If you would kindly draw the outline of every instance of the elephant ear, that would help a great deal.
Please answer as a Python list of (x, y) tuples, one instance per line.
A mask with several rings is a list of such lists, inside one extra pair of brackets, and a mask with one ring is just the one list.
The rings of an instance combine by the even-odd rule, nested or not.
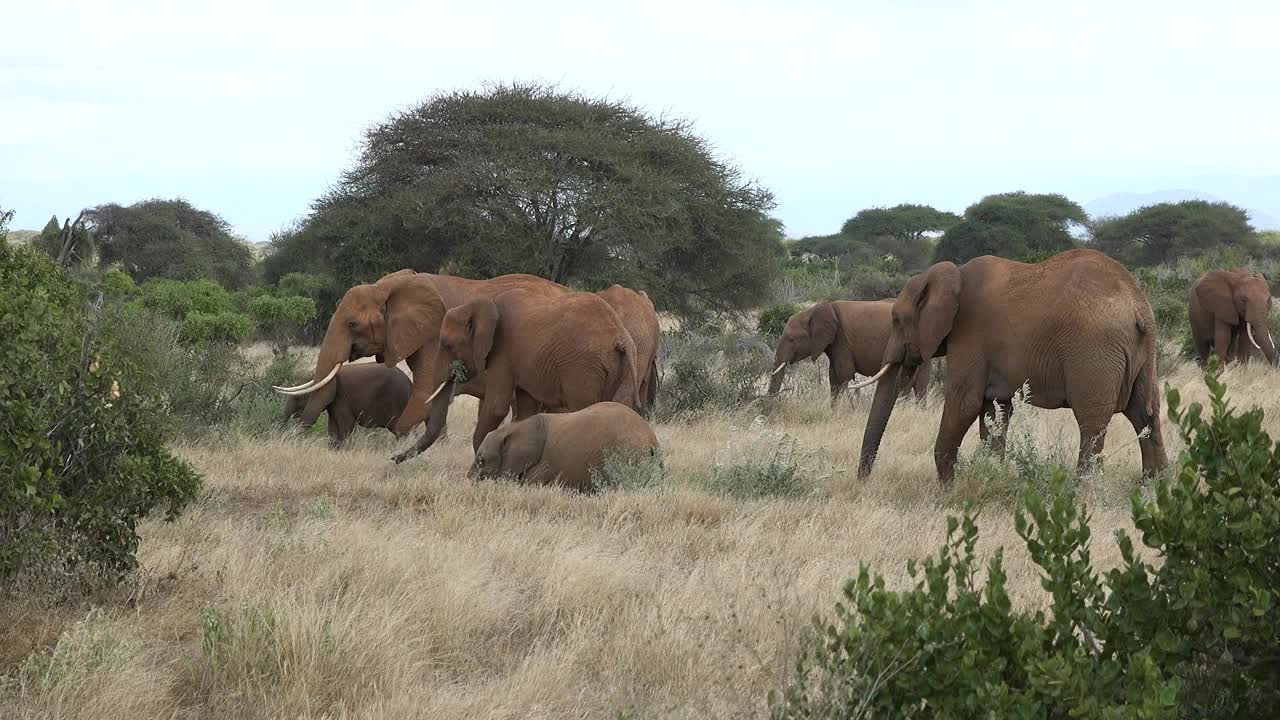
[(445, 311), (444, 303), (435, 287), (426, 276), (410, 275), (401, 275), (379, 282), (379, 286), (386, 288), (385, 315), (385, 343), (383, 357), (384, 366), (393, 367), (423, 347), (430, 339), (438, 336)]
[(502, 441), (500, 453), (502, 474), (521, 477), (542, 460), (546, 439), (546, 427), (544, 415), (538, 414), (510, 426)]
[(1197, 285), (1195, 291), (1198, 298), (1203, 307), (1210, 311), (1216, 319), (1232, 325), (1238, 324), (1242, 311), (1237, 305), (1235, 299), (1235, 287), (1231, 280), (1224, 273), (1208, 277)]
[(478, 300), (469, 303), (468, 332), (472, 343), (473, 363), (478, 374), (483, 373), (486, 367), (488, 357), (492, 350), (500, 317), (500, 312), (496, 303), (491, 300)]
[(824, 302), (814, 307), (810, 315), (808, 329), (811, 345), (810, 360), (815, 360), (834, 343), (839, 324), (833, 302)]
[(910, 294), (918, 318), (917, 340), (923, 361), (927, 361), (934, 356), (952, 329), (959, 307), (962, 278), (959, 268), (953, 262), (941, 262), (932, 266), (922, 275), (912, 279), (904, 290), (904, 295)]

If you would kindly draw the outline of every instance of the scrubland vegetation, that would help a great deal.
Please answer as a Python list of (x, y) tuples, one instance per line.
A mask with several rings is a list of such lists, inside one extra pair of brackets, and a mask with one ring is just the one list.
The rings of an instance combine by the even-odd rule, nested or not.
[[(915, 204), (860, 211), (835, 234), (783, 244), (768, 193), (716, 158), (686, 124), (658, 122), (631, 107), (520, 87), (444, 95), (370, 129), (357, 171), (274, 242), (264, 263), (225, 248), (238, 241), (218, 216), (178, 200), (103, 206), (0, 251), (0, 332), (0, 464), (0, 717), (990, 717), (1269, 717), (1280, 681), (1280, 426), (1275, 369), (1256, 363), (1208, 376), (1190, 361), (1186, 306), (1189, 285), (1206, 269), (1244, 265), (1277, 278), (1277, 244), (1229, 206), (1189, 203), (1151, 208), (1121, 219), (1092, 219), (1066, 197), (1013, 193), (981, 199), (959, 216)], [(534, 271), (587, 290), (620, 281), (648, 290), (664, 313), (660, 389), (652, 419), (664, 451), (659, 462), (615, 458), (592, 495), (467, 480), (475, 400), (460, 397), (447, 437), (420, 458), (396, 466), (388, 459), (412, 440), (365, 430), (345, 450), (332, 450), (322, 428), (285, 427), (271, 385), (300, 383), (313, 368), (314, 343), (346, 286), (406, 267), (445, 272)], [(825, 359), (793, 369), (781, 395), (765, 396), (772, 346), (788, 315), (818, 300), (889, 298), (928, 263), (990, 252), (1031, 261), (1086, 243), (1128, 263), (1152, 304), (1160, 331), (1160, 379), (1176, 395), (1165, 439), (1177, 468), (1144, 481), (1130, 424), (1114, 417), (1101, 463), (1083, 476), (1073, 474), (1078, 436), (1070, 413), (1017, 406), (1003, 459), (969, 433), (955, 483), (939, 488), (931, 454), (942, 402), (900, 400), (869, 481), (854, 479), (869, 392), (829, 405)], [(492, 151), (517, 171), (504, 181), (520, 190), (472, 214), (454, 204), (472, 185), (463, 159)], [(477, 129), (460, 155), (405, 158), (387, 150), (442, 116)], [(578, 143), (603, 155), (602, 163), (553, 163), (540, 175), (527, 148)], [(723, 285), (696, 282), (718, 258), (734, 270)], [(538, 125), (550, 107), (557, 131), (585, 122), (594, 132), (557, 134)], [(536, 248), (519, 243), (537, 230), (561, 241)], [(490, 138), (486, 117), (522, 119)], [(402, 183), (407, 166), (428, 167), (424, 184)], [(643, 138), (643, 152), (613, 144), (630, 132)], [(478, 216), (505, 218), (475, 234)], [(666, 166), (696, 169), (679, 178), (658, 171)], [(620, 190), (616, 177), (642, 178)]]

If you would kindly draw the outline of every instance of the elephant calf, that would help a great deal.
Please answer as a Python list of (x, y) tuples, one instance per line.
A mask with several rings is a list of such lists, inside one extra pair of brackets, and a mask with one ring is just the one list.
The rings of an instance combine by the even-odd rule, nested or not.
[(585, 492), (593, 491), (592, 472), (601, 470), (610, 454), (619, 451), (658, 452), (658, 441), (650, 425), (630, 407), (607, 400), (572, 413), (543, 413), (499, 427), (484, 437), (468, 475), (474, 478), (494, 478), (507, 475), (524, 484), (557, 485)]
[(372, 428), (379, 427), (393, 430), (396, 421), (404, 409), (412, 392), (412, 381), (401, 370), (374, 363), (342, 365), (331, 383), (310, 394), (287, 397), (284, 419), (300, 418), (304, 428), (313, 425), (322, 411), (328, 412), (328, 431), (335, 445), (340, 445), (350, 436), (356, 425)]

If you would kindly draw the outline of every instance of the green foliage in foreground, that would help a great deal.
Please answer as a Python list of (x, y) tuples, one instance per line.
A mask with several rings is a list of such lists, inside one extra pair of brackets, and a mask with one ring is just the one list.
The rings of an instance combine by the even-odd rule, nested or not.
[(1212, 396), (1208, 416), (1197, 402), (1184, 410), (1176, 391), (1168, 391), (1169, 414), (1187, 445), (1175, 477), (1159, 479), (1149, 500), (1137, 489), (1132, 496), (1133, 517), (1144, 544), (1164, 560), (1157, 566), (1142, 560), (1127, 534), (1118, 534), (1122, 566), (1102, 574), (1092, 568), (1088, 516), (1059, 474), (1048, 493), (1029, 487), (1015, 523), (1053, 601), (1049, 613), (1013, 610), (999, 550), (990, 561), (981, 583), (975, 549), (979, 532), (972, 511), (948, 519), (948, 543), (921, 567), (907, 566), (916, 586), (904, 592), (886, 590), (884, 579), (863, 566), (829, 621), (817, 621), (808, 637), (791, 684), (772, 698), (774, 718), (944, 717), (949, 718), (1078, 718), (1271, 717), (1280, 694), (1280, 449), (1263, 430), (1261, 409), (1238, 414), (1227, 405), (1224, 388), (1211, 371), (1204, 377)]
[(138, 541), (135, 525), (156, 508), (172, 517), (199, 492), (200, 480), (195, 471), (166, 450), (170, 436), (167, 407), (146, 373), (129, 356), (116, 350), (126, 344), (111, 337), (115, 329), (88, 310), (79, 288), (65, 277), (42, 251), (0, 245), (0, 337), (0, 493), (0, 578), (24, 571), (51, 580), (59, 571), (88, 564), (108, 573), (132, 567)]

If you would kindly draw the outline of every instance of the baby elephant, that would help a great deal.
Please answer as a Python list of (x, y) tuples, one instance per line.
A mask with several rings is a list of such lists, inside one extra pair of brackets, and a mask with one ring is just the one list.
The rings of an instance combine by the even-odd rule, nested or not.
[(328, 431), (335, 445), (340, 445), (350, 436), (356, 425), (371, 428), (379, 427), (391, 429), (405, 407), (412, 392), (412, 383), (409, 377), (397, 368), (390, 368), (378, 363), (345, 364), (330, 383), (320, 390), (307, 395), (287, 397), (284, 421), (299, 417), (304, 428), (313, 425), (322, 411), (328, 412)]
[(491, 478), (509, 476), (524, 484), (557, 485), (585, 492), (593, 491), (592, 470), (601, 470), (610, 454), (619, 451), (632, 451), (657, 454), (658, 440), (648, 423), (632, 409), (622, 404), (607, 401), (597, 403), (578, 411), (566, 413), (543, 413), (501, 426), (487, 435), (478, 448), (469, 476), (473, 478)]

